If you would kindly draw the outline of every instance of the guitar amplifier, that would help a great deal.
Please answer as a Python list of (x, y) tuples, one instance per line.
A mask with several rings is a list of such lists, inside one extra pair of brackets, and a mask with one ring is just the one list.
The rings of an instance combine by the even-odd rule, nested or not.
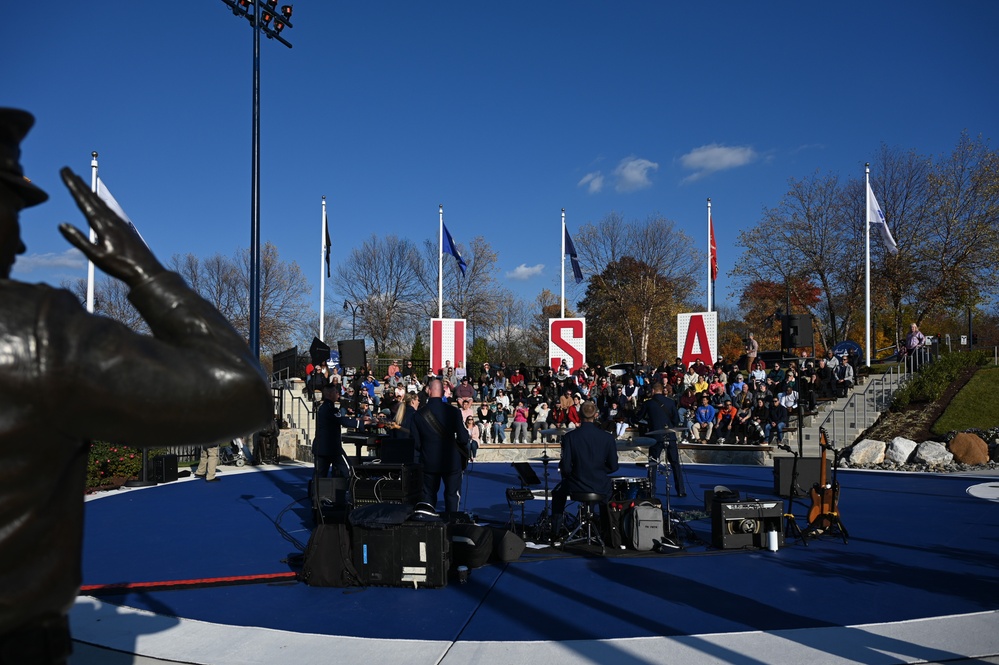
[(777, 531), (779, 547), (784, 544), (783, 533), (783, 502), (776, 500), (728, 501), (716, 501), (711, 504), (713, 545), (717, 549), (765, 548), (767, 531)]
[(451, 554), (448, 525), (442, 522), (406, 522), (384, 529), (369, 529), (355, 526), (352, 531), (352, 547), (353, 563), (363, 583), (376, 586), (440, 588), (446, 586)]
[(396, 503), (416, 503), (422, 498), (423, 488), (423, 479), (422, 466), (415, 464), (365, 464), (354, 467), (354, 479), (351, 488), (351, 495), (354, 506), (368, 505), (381, 502)]

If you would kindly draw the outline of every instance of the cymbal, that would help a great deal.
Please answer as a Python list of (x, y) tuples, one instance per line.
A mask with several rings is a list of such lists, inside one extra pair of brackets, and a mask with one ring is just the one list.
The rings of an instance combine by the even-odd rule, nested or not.
[(549, 428), (551, 429), (540, 430), (540, 433), (544, 436), (553, 436), (557, 435), (560, 436), (564, 434), (570, 430), (563, 428)]
[(538, 461), (549, 461), (557, 458), (555, 458), (546, 454), (541, 455), (543, 456), (534, 457), (530, 458), (531, 460)]

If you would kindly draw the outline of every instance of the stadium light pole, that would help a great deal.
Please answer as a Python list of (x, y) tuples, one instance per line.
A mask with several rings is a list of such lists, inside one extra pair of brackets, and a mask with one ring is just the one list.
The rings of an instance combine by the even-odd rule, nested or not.
[(279, 35), (283, 30), (291, 27), (292, 5), (284, 5), (277, 11), (277, 0), (221, 0), (230, 8), (234, 15), (246, 18), (253, 28), (253, 86), (252, 101), (251, 218), (249, 308), (249, 347), (253, 356), (259, 360), (260, 354), (260, 150), (260, 35), (262, 31), (269, 39), (276, 39), (290, 49), (293, 45)]

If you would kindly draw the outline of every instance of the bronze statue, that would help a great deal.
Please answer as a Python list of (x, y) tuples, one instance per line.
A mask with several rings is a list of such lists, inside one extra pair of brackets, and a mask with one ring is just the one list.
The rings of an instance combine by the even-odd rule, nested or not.
[(20, 235), (18, 211), (45, 201), (48, 196), (24, 177), (20, 162), (20, 143), (35, 121), (27, 111), (0, 108), (0, 653), (16, 662), (64, 663), (71, 647), (66, 614), (74, 602), (81, 580), (83, 499), (89, 439), (141, 446), (216, 442), (263, 429), (272, 421), (272, 401), (262, 370), (243, 339), (217, 310), (191, 290), (177, 274), (166, 270), (133, 231), (66, 167), (60, 176), (98, 237), (96, 243), (70, 224), (59, 225), (63, 235), (102, 270), (130, 286), (129, 298), (150, 326), (151, 336), (137, 334), (116, 321), (87, 313), (70, 291), (9, 280), (15, 257), (26, 250)]

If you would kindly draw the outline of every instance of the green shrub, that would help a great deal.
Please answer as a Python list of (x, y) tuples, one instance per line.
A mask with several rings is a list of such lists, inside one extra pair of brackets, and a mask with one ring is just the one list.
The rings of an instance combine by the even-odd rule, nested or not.
[[(95, 441), (91, 443), (87, 469), (87, 490), (114, 485), (117, 481), (138, 478), (142, 471), (142, 448), (132, 447), (126, 445)], [(150, 460), (156, 455), (166, 451), (162, 449), (148, 450), (147, 456)]]
[(940, 398), (949, 385), (968, 367), (983, 366), (989, 363), (989, 358), (984, 351), (975, 351), (944, 354), (936, 362), (925, 364), (892, 398), (892, 408), (900, 409), (912, 404), (932, 402)]

